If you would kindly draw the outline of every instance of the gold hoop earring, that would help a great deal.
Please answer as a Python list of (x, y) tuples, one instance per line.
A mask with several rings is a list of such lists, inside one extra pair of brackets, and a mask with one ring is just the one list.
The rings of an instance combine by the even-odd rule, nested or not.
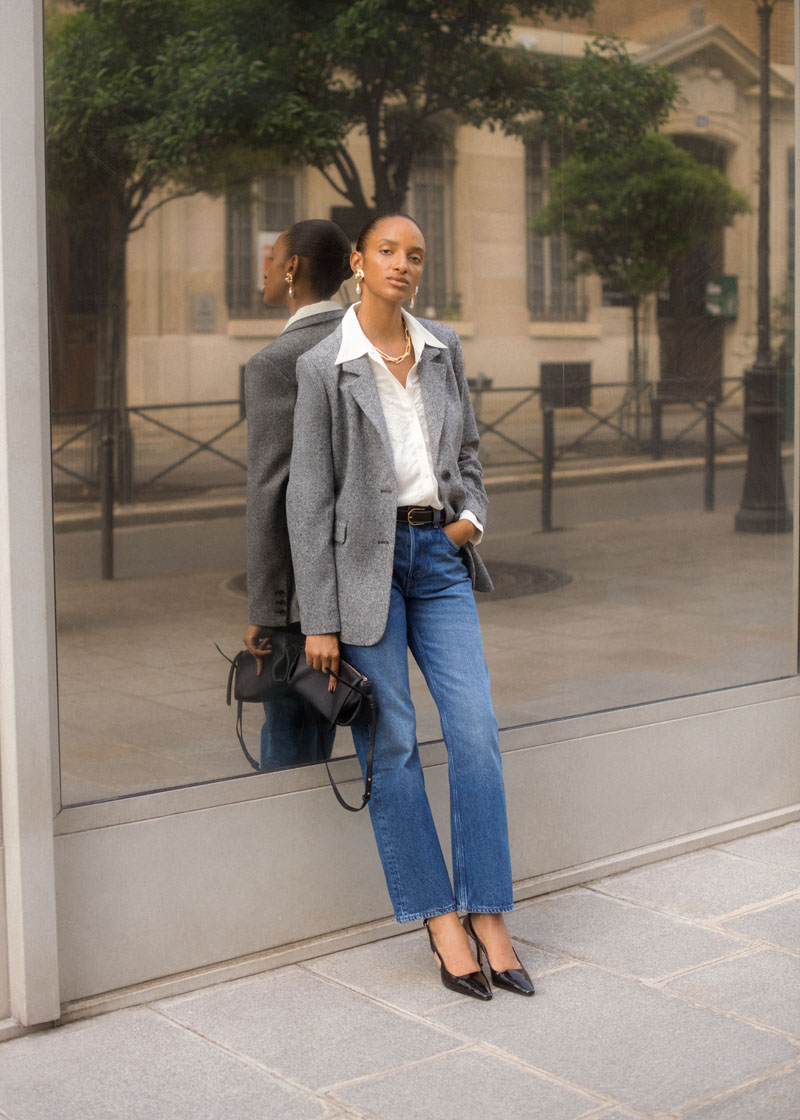
[(287, 273), (285, 280), (288, 285), (288, 294), (291, 299), (294, 295), (293, 280), (293, 276), (291, 273)]
[(409, 309), (412, 310), (414, 309), (416, 297), (420, 288), (416, 287), (415, 288), (414, 292), (409, 302)]
[(364, 274), (362, 270), (358, 269), (355, 274), (356, 286), (356, 294), (360, 297), (362, 293), (361, 282), (364, 278)]

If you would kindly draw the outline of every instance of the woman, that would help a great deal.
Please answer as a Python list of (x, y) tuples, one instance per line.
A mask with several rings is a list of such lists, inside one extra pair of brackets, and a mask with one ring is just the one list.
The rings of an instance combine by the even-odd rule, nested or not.
[[(397, 921), (424, 920), (444, 986), (485, 1000), (492, 995), (479, 963), (485, 954), (495, 984), (531, 996), (534, 987), (515, 953), (501, 914), (513, 908), (505, 802), (498, 737), (472, 587), (491, 591), (491, 582), (475, 547), (482, 533), (487, 501), (477, 454), (478, 438), (457, 335), (443, 324), (419, 322), (402, 310), (403, 300), (413, 300), (424, 271), (425, 240), (417, 224), (405, 215), (374, 218), (362, 231), (351, 259), (362, 301), (350, 308), (335, 331), (298, 362), (298, 394), (287, 505), (289, 529), (308, 664), (336, 673), (341, 655), (372, 681), (378, 713), (371, 819)], [(425, 792), (408, 677), (408, 647), (419, 664), (438, 708), (448, 754), (454, 884), (450, 881)], [(364, 728), (352, 729), (362, 765), (367, 746)]]
[[(285, 512), (285, 498), (291, 452), (293, 415), (297, 390), (295, 368), (298, 357), (330, 333), (340, 323), (344, 309), (331, 298), (350, 275), (350, 241), (339, 226), (327, 220), (305, 220), (297, 223), (279, 235), (265, 264), (263, 300), (267, 306), (285, 308), (291, 315), (281, 335), (247, 362), (245, 377), (246, 411), (248, 427), (247, 546), (247, 583), (250, 621), (244, 636), (245, 645), (254, 656), (267, 651), (270, 628), (300, 627)], [(261, 768), (271, 769), (320, 759), (316, 722), (300, 700), (288, 694), (265, 705), (266, 719), (261, 732)]]

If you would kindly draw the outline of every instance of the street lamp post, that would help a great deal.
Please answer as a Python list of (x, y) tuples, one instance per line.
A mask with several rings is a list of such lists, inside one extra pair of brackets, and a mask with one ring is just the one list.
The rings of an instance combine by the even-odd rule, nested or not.
[(746, 374), (746, 412), (749, 436), (747, 464), (741, 504), (735, 518), (736, 531), (765, 533), (786, 532), (792, 530), (792, 516), (786, 505), (780, 451), (781, 412), (778, 401), (778, 371), (773, 359), (770, 336), (770, 279), (769, 270), (770, 248), (770, 21), (776, 0), (756, 0), (760, 31), (760, 111), (757, 309), (757, 349), (755, 361)]

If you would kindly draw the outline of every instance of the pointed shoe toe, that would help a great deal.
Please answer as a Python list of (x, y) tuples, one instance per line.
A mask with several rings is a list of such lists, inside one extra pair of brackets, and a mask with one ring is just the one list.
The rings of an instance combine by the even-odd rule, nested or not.
[(492, 984), (500, 988), (526, 996), (531, 996), (535, 994), (534, 985), (525, 967), (520, 963), (518, 968), (496, 971), (491, 964), (485, 946), (475, 931), (469, 913), (464, 920), (464, 928), (475, 943), (479, 965), (485, 957), (489, 968)]
[(481, 969), (466, 975), (456, 975), (451, 973), (444, 964), (436, 946), (434, 938), (427, 919), (423, 919), (423, 923), (428, 935), (431, 949), (439, 964), (439, 970), (442, 983), (448, 990), (485, 1001), (492, 1000), (492, 993), (490, 985)]
[(492, 982), (498, 987), (526, 996), (531, 996), (535, 994), (534, 986), (526, 969), (522, 966), (517, 969), (510, 969), (501, 971), (491, 970)]
[(451, 991), (485, 1001), (492, 1000), (492, 991), (483, 971), (477, 971), (467, 975), (459, 976), (449, 973), (443, 966), (440, 970), (443, 985)]

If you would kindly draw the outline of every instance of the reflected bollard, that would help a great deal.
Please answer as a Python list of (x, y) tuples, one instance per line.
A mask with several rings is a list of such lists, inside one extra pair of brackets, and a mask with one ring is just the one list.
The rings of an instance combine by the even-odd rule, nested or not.
[(543, 419), (542, 487), (541, 496), (541, 531), (552, 531), (552, 510), (553, 476), (555, 457), (554, 410), (551, 403), (544, 403), (542, 411)]
[(651, 455), (653, 460), (660, 460), (663, 454), (662, 437), (662, 402), (654, 395), (651, 401)]
[(114, 543), (113, 539), (114, 519), (114, 435), (106, 432), (101, 439), (100, 481), (101, 485), (101, 579), (114, 580)]
[(706, 404), (705, 459), (704, 480), (704, 510), (713, 512), (715, 508), (715, 415), (716, 403), (714, 399), (707, 399)]

